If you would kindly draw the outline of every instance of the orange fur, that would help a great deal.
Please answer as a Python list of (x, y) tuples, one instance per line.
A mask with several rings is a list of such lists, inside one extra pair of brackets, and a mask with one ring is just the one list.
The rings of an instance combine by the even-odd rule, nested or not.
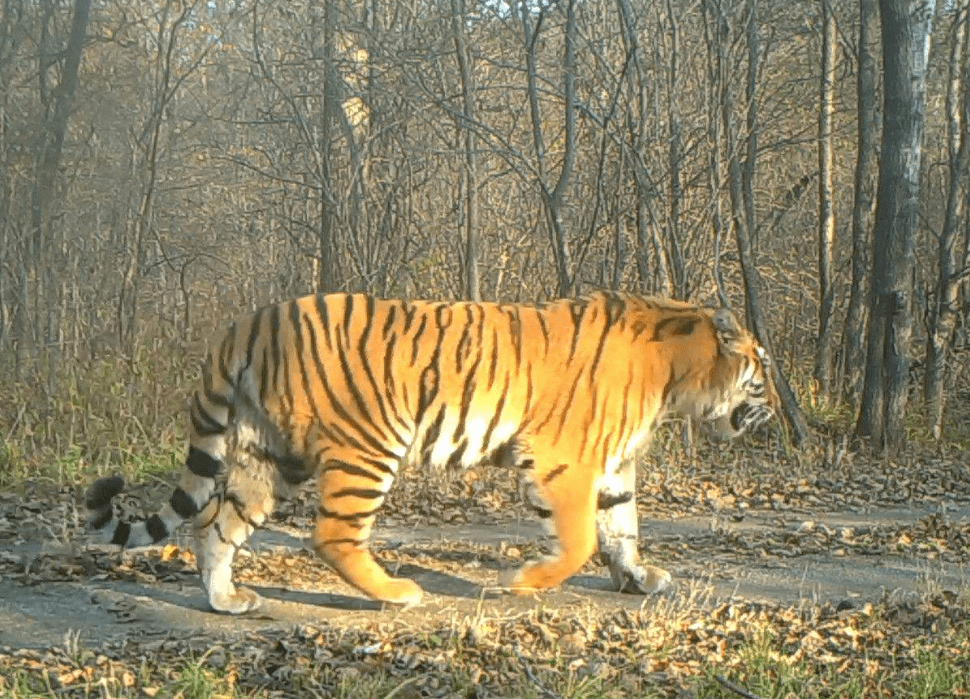
[(604, 292), (579, 300), (561, 300), (541, 306), (382, 300), (360, 295), (309, 296), (265, 308), (237, 321), (210, 351), (200, 388), (192, 398), (188, 465), (170, 502), (157, 514), (127, 530), (110, 515), (110, 500), (121, 484), (98, 481), (87, 496), (95, 527), (106, 531), (115, 543), (134, 547), (162, 539), (183, 519), (194, 518), (203, 579), (214, 609), (243, 612), (259, 603), (254, 593), (233, 587), (229, 568), (235, 551), (268, 515), (279, 486), (317, 477), (320, 510), (314, 540), (316, 549), (339, 574), (371, 598), (405, 604), (418, 602), (422, 591), (413, 581), (390, 578), (366, 548), (376, 514), (403, 460), (464, 466), (496, 457), (529, 474), (537, 509), (550, 515), (559, 541), (559, 556), (527, 565), (507, 581), (518, 591), (554, 587), (580, 568), (600, 544), (621, 587), (626, 576), (645, 593), (670, 582), (666, 572), (639, 564), (635, 546), (636, 512), (628, 461), (668, 413), (690, 414), (726, 438), (766, 419), (777, 402), (762, 350), (729, 312), (708, 310), (677, 302)]

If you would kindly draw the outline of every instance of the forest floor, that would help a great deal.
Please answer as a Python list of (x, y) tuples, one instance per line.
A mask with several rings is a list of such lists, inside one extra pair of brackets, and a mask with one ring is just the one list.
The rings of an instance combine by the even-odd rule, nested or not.
[[(639, 492), (642, 554), (673, 573), (678, 584), (667, 595), (643, 596), (613, 592), (608, 573), (593, 562), (560, 589), (533, 596), (510, 596), (493, 587), (498, 572), (542, 554), (542, 529), (520, 504), (512, 486), (502, 489), (477, 473), (431, 486), (405, 477), (373, 539), (378, 558), (392, 572), (415, 579), (427, 591), (423, 604), (403, 611), (364, 600), (319, 561), (306, 544), (314, 505), (302, 494), (284, 504), (236, 564), (236, 577), (264, 597), (261, 609), (239, 618), (209, 612), (184, 530), (169, 545), (122, 553), (88, 543), (76, 507), (78, 489), (28, 482), (22, 492), (0, 495), (0, 696), (178, 696), (194, 696), (185, 687), (187, 673), (249, 696), (665, 696), (738, 696), (729, 679), (784, 698), (786, 682), (802, 687), (790, 696), (907, 696), (903, 693), (879, 694), (879, 687), (910, 687), (925, 671), (927, 648), (970, 660), (970, 466), (959, 459), (920, 457), (905, 463), (825, 464), (821, 462), (788, 473), (762, 472), (755, 467), (645, 475)], [(160, 501), (168, 487), (157, 483), (134, 489), (124, 500), (136, 510)], [(964, 677), (947, 690), (956, 697)], [(846, 681), (862, 691), (845, 693)]]

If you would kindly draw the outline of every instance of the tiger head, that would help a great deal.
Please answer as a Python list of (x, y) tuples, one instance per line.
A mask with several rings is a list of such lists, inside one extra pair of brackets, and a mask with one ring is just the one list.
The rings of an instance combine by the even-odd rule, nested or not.
[(712, 312), (711, 319), (717, 344), (717, 352), (707, 379), (708, 383), (701, 392), (707, 398), (696, 405), (694, 414), (699, 420), (702, 430), (708, 437), (719, 440), (732, 439), (767, 422), (779, 409), (780, 401), (772, 380), (769, 354), (740, 323), (731, 310), (722, 308)]

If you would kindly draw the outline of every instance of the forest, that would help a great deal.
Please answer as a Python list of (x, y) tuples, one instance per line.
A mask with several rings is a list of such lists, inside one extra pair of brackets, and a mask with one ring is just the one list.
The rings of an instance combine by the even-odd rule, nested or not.
[[(461, 697), (922, 699), (970, 694), (970, 464), (970, 0), (0, 0), (0, 697)], [(680, 420), (660, 430), (638, 463), (639, 553), (671, 570), (677, 587), (666, 597), (620, 594), (594, 560), (560, 589), (534, 599), (494, 594), (496, 573), (546, 552), (513, 477), (478, 467), (458, 475), (404, 470), (383, 511), (373, 549), (388, 570), (416, 578), (429, 593), (425, 607), (395, 613), (364, 602), (290, 532), (311, 530), (315, 507), (299, 492), (236, 559), (237, 579), (261, 587), (267, 611), (230, 622), (206, 608), (186, 537), (135, 552), (84, 545), (83, 488), (96, 477), (120, 472), (138, 484), (121, 497), (126, 509), (143, 513), (166, 500), (185, 454), (186, 408), (206, 347), (230, 319), (263, 305), (311, 293), (364, 292), (391, 298), (533, 303), (586, 294), (598, 288), (732, 307), (768, 350), (782, 402), (781, 419), (730, 445), (709, 445)]]
[[(170, 398), (224, 318), (267, 303), (319, 291), (364, 291), (390, 297), (540, 301), (607, 287), (745, 309), (748, 323), (775, 355), (796, 443), (825, 423), (885, 447), (914, 430), (939, 438), (955, 429), (944, 407), (967, 396), (967, 77), (966, 2), (888, 3), (881, 24), (875, 0), (851, 3), (732, 0), (567, 0), (551, 3), (370, 1), (328, 3), (5, 1), (0, 19), (0, 349), (3, 425), (8, 435), (30, 435), (21, 448), (47, 450), (80, 426), (62, 401), (82, 401), (80, 413), (119, 408), (159, 432), (158, 416), (178, 409)], [(117, 458), (96, 442), (84, 457), (102, 464)], [(113, 391), (124, 392), (127, 408), (110, 402)]]

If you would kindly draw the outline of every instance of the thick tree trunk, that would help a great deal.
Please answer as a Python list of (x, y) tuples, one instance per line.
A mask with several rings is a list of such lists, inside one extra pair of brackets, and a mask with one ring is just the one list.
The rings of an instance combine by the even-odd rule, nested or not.
[(874, 273), (869, 302), (870, 312), (865, 383), (857, 433), (871, 438), (872, 446), (879, 451), (905, 444), (905, 414), (909, 376), (909, 354), (912, 329), (912, 306), (915, 228), (917, 223), (927, 66), (935, 1), (931, 0), (881, 0), (885, 87), (884, 123), (874, 236)]

